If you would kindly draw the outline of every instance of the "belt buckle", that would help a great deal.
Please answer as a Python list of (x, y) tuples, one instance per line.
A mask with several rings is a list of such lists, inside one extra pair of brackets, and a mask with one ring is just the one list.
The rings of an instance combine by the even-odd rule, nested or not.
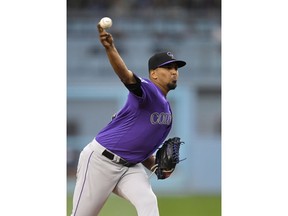
[(129, 167), (133, 166), (134, 164), (127, 161), (123, 159), (119, 156), (107, 150), (104, 150), (102, 154), (103, 155), (110, 159), (112, 161), (118, 164), (120, 164), (124, 166)]
[(114, 157), (112, 161), (117, 162), (115, 163), (119, 163), (121, 159), (120, 157), (114, 154)]

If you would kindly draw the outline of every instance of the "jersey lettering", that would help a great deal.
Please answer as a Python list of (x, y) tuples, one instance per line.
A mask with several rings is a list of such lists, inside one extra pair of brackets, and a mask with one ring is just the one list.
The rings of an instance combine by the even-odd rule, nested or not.
[(151, 114), (150, 119), (151, 124), (169, 125), (171, 124), (172, 119), (172, 115), (170, 113), (166, 113), (162, 112), (161, 113), (155, 112)]

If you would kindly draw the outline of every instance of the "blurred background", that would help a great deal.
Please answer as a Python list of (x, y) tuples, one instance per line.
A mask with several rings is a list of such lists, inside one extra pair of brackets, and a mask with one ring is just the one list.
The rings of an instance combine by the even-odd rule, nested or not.
[(100, 19), (106, 15), (113, 19), (113, 27), (107, 31), (113, 34), (115, 45), (129, 69), (142, 78), (148, 78), (148, 70), (147, 61), (152, 54), (159, 51), (171, 51), (177, 59), (185, 60), (188, 64), (183, 68), (179, 69), (179, 79), (177, 89), (169, 93), (168, 98), (171, 103), (174, 115), (174, 124), (169, 137), (178, 136), (186, 143), (181, 146), (180, 157), (186, 159), (178, 165), (176, 170), (170, 178), (164, 181), (158, 181), (155, 176), (151, 178), (151, 184), (158, 197), (218, 197), (215, 209), (212, 213), (193, 214), (193, 209), (186, 215), (220, 215), (221, 179), (221, 0), (95, 0), (67, 0), (67, 181), (68, 209), (71, 208), (71, 198), (75, 184), (75, 176), (79, 153), (86, 144), (91, 141), (98, 131), (110, 121), (112, 115), (124, 105), (128, 92), (115, 74), (107, 59), (105, 51), (99, 41), (96, 26)]

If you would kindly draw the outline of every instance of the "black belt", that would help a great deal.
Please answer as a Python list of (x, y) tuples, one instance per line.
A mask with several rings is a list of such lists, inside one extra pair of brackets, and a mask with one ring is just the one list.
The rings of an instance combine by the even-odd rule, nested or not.
[[(121, 158), (120, 158), (118, 162), (115, 161), (115, 163), (120, 164), (127, 167), (130, 167), (135, 165), (135, 163), (131, 163)], [(102, 153), (102, 155), (109, 159), (113, 161), (115, 156), (113, 153), (106, 150), (105, 149)]]

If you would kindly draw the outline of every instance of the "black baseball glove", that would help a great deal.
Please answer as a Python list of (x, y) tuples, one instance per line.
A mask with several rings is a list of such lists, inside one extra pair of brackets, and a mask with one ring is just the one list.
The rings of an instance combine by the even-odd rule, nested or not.
[(170, 175), (174, 170), (176, 166), (176, 164), (180, 162), (179, 157), (179, 155), (180, 145), (185, 142), (180, 141), (180, 137), (173, 137), (175, 138), (170, 138), (164, 142), (162, 146), (160, 147), (156, 153), (155, 164), (151, 169), (156, 174), (158, 179), (164, 179), (170, 176)]

